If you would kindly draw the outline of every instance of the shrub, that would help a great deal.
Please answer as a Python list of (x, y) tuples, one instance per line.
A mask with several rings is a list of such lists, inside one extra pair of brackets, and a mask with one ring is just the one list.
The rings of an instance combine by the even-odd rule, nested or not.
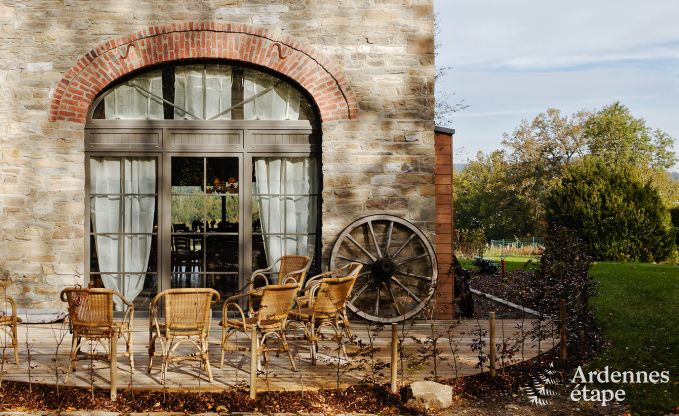
[(466, 257), (483, 256), (486, 245), (486, 238), (484, 228), (467, 229), (463, 228), (455, 230), (455, 252), (459, 255)]
[(545, 199), (545, 205), (548, 223), (575, 230), (588, 246), (591, 253), (597, 260), (640, 261), (655, 261), (667, 259), (673, 256), (676, 251), (675, 234), (670, 222), (670, 216), (657, 190), (649, 183), (644, 183), (635, 168), (629, 166), (623, 167), (611, 166), (601, 159), (590, 157), (581, 160), (570, 168), (556, 185), (551, 188)]

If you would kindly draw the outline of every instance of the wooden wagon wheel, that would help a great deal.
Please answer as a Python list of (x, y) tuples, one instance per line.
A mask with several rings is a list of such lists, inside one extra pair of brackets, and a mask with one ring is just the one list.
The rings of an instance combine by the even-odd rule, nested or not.
[(411, 318), (424, 308), (433, 295), (437, 279), (437, 264), (434, 250), (427, 238), (415, 225), (401, 218), (390, 215), (372, 215), (360, 219), (352, 223), (343, 230), (336, 241), (331, 252), (330, 268), (334, 269), (350, 262), (358, 262), (364, 265), (355, 285), (347, 306), (351, 311), (368, 320), (381, 323), (399, 322)]

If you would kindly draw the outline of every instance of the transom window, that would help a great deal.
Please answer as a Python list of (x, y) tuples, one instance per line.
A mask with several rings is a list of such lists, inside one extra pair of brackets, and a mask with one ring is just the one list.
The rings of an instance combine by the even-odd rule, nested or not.
[(220, 64), (203, 63), (195, 64), (170, 65), (138, 75), (121, 83), (108, 91), (95, 108), (93, 114), (93, 119), (122, 120), (305, 120), (313, 120), (313, 112), (310, 103), (299, 89), (286, 81), (271, 75), (248, 67)]

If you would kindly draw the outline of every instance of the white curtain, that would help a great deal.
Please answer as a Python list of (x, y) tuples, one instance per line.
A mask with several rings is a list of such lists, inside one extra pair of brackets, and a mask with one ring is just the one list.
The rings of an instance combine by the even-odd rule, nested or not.
[(162, 100), (152, 96), (143, 90), (149, 91), (158, 97), (162, 97), (162, 73), (159, 71), (154, 71), (147, 74), (140, 75), (134, 78), (131, 83), (144, 89), (142, 90), (128, 84), (123, 84), (115, 88), (104, 98), (105, 104), (105, 119), (127, 119), (131, 120), (146, 119), (163, 119), (164, 117)]
[[(175, 105), (187, 111), (200, 119), (210, 119), (231, 107), (232, 71), (229, 65), (191, 65), (177, 67), (175, 73)], [(175, 119), (193, 119), (193, 117), (175, 107)], [(227, 112), (215, 118), (221, 120), (231, 120), (231, 113)], [(203, 72), (205, 72), (205, 89), (203, 85)]]
[[(123, 201), (125, 214), (122, 226), (125, 234), (124, 251), (120, 256), (122, 246), (119, 235), (99, 235), (109, 233), (120, 233), (121, 187), (121, 158), (90, 158), (90, 176), (92, 197), (91, 206), (91, 218), (94, 232), (97, 255), (101, 277), (105, 287), (115, 289), (130, 301), (134, 300), (143, 289), (145, 273), (147, 269), (151, 248), (155, 206), (156, 170), (155, 159), (145, 158), (123, 158), (125, 200)], [(117, 309), (122, 309), (122, 305), (116, 300)], [(125, 274), (108, 274), (105, 272), (116, 273), (125, 272)]]
[(309, 240), (308, 234), (316, 232), (317, 217), (315, 196), (308, 196), (316, 193), (318, 176), (318, 171), (315, 158), (260, 158), (255, 160), (256, 193), (258, 202), (266, 256), (268, 264), (273, 264), (281, 255), (309, 255), (314, 242)]
[(273, 89), (257, 97), (253, 100), (248, 102), (244, 105), (244, 120), (298, 120), (300, 113), (300, 102), (302, 98), (300, 93), (293, 87), (289, 84), (284, 82), (277, 84), (279, 80), (266, 74), (254, 71), (246, 70), (244, 80), (244, 100), (250, 98), (275, 85)]

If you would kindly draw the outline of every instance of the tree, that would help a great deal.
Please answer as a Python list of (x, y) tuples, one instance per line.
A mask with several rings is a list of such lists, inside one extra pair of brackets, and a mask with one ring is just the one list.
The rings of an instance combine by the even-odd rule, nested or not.
[(673, 166), (677, 161), (676, 155), (672, 150), (673, 140), (669, 135), (661, 130), (647, 127), (644, 118), (634, 118), (628, 108), (618, 102), (616, 102), (591, 115), (584, 124), (584, 133), (587, 140), (590, 154), (599, 156), (604, 159), (608, 160), (609, 164), (631, 164), (635, 166), (667, 169)]
[(576, 230), (589, 247), (592, 254), (597, 260), (650, 261), (664, 260), (675, 254), (676, 248), (669, 212), (662, 202), (660, 195), (650, 182), (643, 182), (638, 168), (632, 165), (612, 165), (600, 157), (587, 156), (576, 162), (567, 170), (557, 184), (548, 191), (545, 200), (547, 223)]
[(574, 160), (587, 152), (587, 141), (585, 137), (583, 125), (589, 116), (587, 112), (582, 111), (569, 116), (562, 116), (560, 110), (551, 108), (537, 116), (530, 122), (523, 120), (518, 128), (511, 135), (504, 133), (502, 144), (511, 149), (508, 158), (510, 166), (508, 170), (508, 180), (514, 190), (525, 197), (531, 206), (531, 210), (539, 218), (543, 218), (542, 198), (545, 191), (553, 182), (561, 176), (565, 167)]
[(527, 199), (510, 186), (508, 179), (508, 172), (510, 165), (503, 151), (496, 151), (487, 155), (481, 152), (477, 154), (476, 160), (469, 162), (463, 171), (455, 175), (454, 192), (455, 216), (457, 229), (484, 229), (487, 238), (494, 239), (510, 236), (527, 236), (536, 228), (535, 219)]

